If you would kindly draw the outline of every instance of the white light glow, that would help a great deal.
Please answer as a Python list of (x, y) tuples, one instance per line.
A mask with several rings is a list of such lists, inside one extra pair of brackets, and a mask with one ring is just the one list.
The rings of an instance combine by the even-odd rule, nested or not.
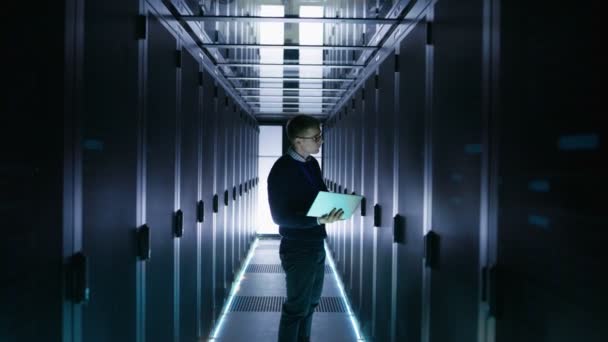
[[(260, 44), (269, 44), (284, 45), (284, 23), (280, 22), (264, 22), (259, 24), (260, 30)], [(259, 48), (260, 58), (260, 63), (270, 63), (283, 64), (283, 49), (268, 48)], [(260, 16), (265, 17), (284, 17), (284, 6), (280, 5), (262, 5), (260, 9)], [(283, 68), (280, 66), (270, 66), (267, 65), (259, 67), (259, 77), (283, 77)], [(281, 108), (265, 105), (262, 103), (259, 108), (263, 112), (281, 112)], [(260, 81), (260, 88), (271, 87), (276, 83), (271, 81)], [(275, 90), (260, 89), (260, 95), (274, 95)], [(265, 102), (266, 98), (261, 98), (260, 102)]]
[[(323, 23), (300, 23), (299, 28), (299, 41), (300, 45), (323, 45), (324, 29)], [(300, 61), (305, 61), (306, 64), (323, 64), (323, 49), (301, 49), (299, 55)], [(312, 66), (301, 66), (299, 76), (305, 78), (323, 78), (323, 68)], [(323, 17), (324, 13), (323, 6), (300, 6), (300, 17)], [(300, 112), (319, 113), (322, 111), (321, 98), (314, 103), (304, 103), (300, 102)], [(306, 83), (306, 87), (315, 88), (319, 88), (319, 90), (309, 90), (304, 94), (300, 92), (301, 95), (314, 95), (321, 96), (323, 83), (319, 81), (310, 81)]]
[[(256, 250), (259, 240), (257, 237), (254, 241), (245, 261), (237, 276), (237, 282), (232, 288), (228, 300), (224, 306), (218, 322), (212, 332), (209, 341), (216, 341), (220, 334), (225, 321), (226, 316), (234, 298), (240, 289), (240, 285), (244, 277), (245, 272)], [(342, 282), (337, 273), (334, 261), (332, 257), (329, 249), (326, 243), (325, 244), (326, 256), (335, 279), (341, 296), (344, 301), (347, 311), (347, 315), (350, 320), (352, 328), (358, 341), (365, 341), (360, 332), (358, 321), (352, 311), (350, 303), (344, 291)]]
[(334, 261), (331, 254), (326, 242), (325, 244), (326, 256), (328, 260), (340, 292), (340, 294), (344, 301), (347, 309), (347, 314), (349, 317), (353, 330), (358, 341), (365, 341), (361, 333), (359, 328), (359, 324), (357, 319), (352, 311), (349, 300), (348, 299), (343, 288), (343, 284), (337, 272)]
[(261, 234), (278, 234), (280, 228), (274, 222), (271, 215), (268, 198), (267, 185), (267, 179), (273, 164), (282, 156), (283, 132), (281, 126), (268, 126), (262, 125), (260, 128), (259, 138), (258, 173), (260, 179), (258, 197), (258, 211), (257, 209), (258, 224), (256, 228), (256, 233)]
[(238, 292), (240, 288), (240, 284), (244, 277), (245, 272), (255, 252), (258, 243), (258, 239), (256, 238), (253, 243), (243, 265), (240, 270), (236, 278), (237, 280), (232, 288), (228, 299), (222, 310), (222, 312), (218, 321), (210, 336), (209, 341), (215, 341), (218, 337), (221, 332), (223, 326), (225, 321), (226, 316), (234, 298), (234, 297)]

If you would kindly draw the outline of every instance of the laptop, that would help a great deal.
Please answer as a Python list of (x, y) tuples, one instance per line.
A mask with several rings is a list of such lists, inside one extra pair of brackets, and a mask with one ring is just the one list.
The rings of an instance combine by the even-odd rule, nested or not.
[(343, 210), (344, 212), (341, 219), (349, 219), (357, 208), (358, 208), (363, 197), (363, 196), (334, 193), (330, 192), (320, 191), (317, 195), (306, 216), (316, 217), (320, 217), (329, 213), (334, 208)]

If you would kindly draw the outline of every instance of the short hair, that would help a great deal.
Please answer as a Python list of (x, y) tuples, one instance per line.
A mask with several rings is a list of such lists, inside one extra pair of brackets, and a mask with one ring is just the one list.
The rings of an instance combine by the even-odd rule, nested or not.
[(320, 128), (320, 122), (315, 118), (311, 116), (305, 115), (299, 115), (290, 119), (287, 123), (286, 127), (288, 139), (293, 143), (294, 139), (308, 129), (313, 128)]

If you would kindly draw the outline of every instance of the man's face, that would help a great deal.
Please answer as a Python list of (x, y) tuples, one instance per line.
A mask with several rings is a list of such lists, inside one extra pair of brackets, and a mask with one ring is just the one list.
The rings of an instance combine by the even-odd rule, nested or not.
[(323, 142), (320, 129), (318, 128), (309, 128), (302, 133), (297, 140), (297, 142), (304, 151), (310, 154), (314, 154), (318, 153)]

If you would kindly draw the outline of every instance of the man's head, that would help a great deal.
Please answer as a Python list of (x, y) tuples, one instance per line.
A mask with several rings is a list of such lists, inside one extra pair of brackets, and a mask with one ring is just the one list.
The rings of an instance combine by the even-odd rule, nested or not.
[(305, 157), (309, 155), (318, 153), (323, 141), (321, 134), (320, 123), (316, 118), (305, 115), (299, 115), (294, 117), (287, 122), (287, 135), (294, 149), (301, 155)]

